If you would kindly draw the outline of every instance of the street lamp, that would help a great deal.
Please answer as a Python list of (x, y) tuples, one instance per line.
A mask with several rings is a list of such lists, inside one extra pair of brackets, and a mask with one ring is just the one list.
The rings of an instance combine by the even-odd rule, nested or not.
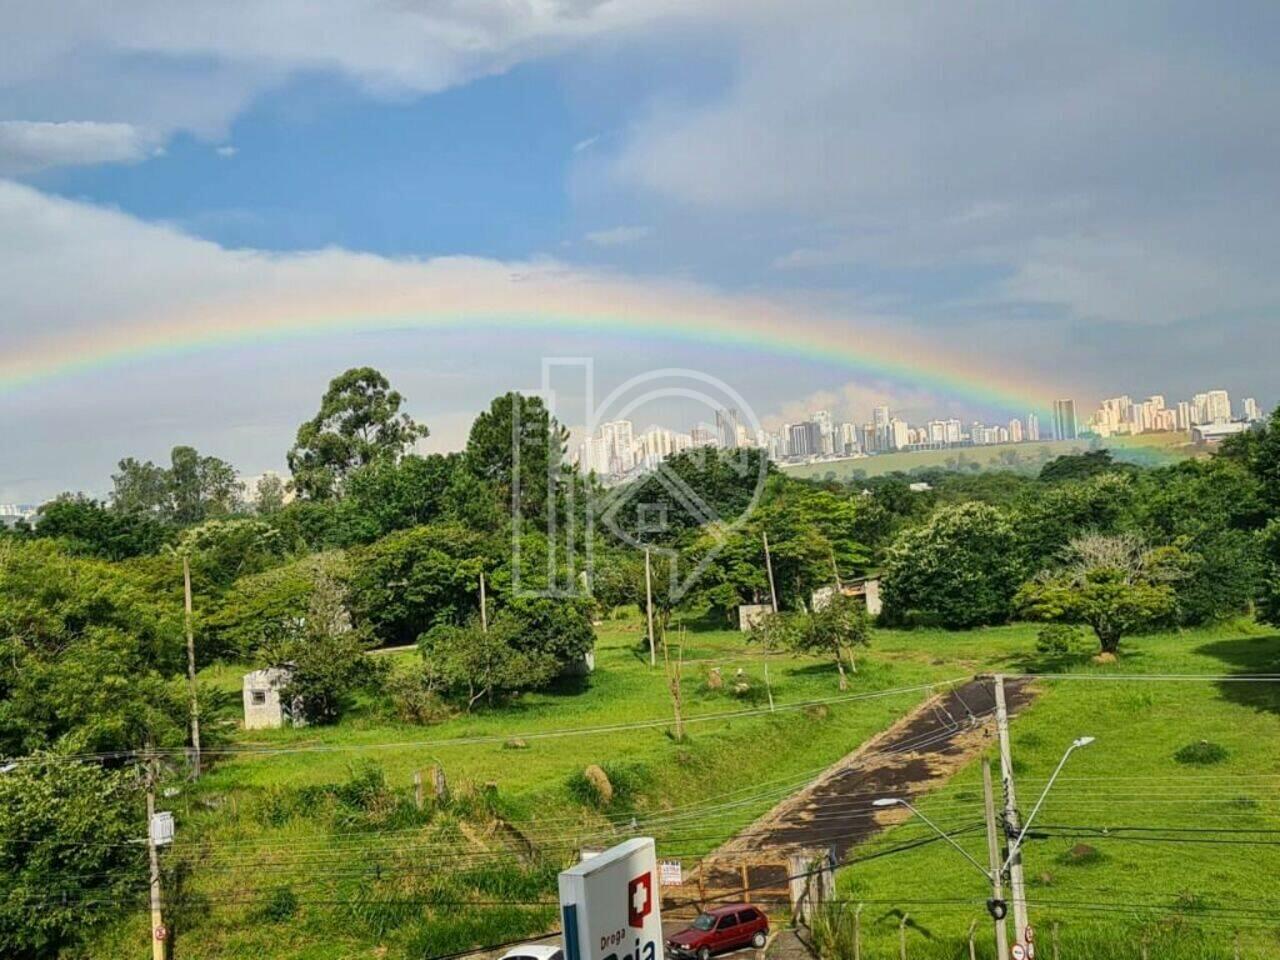
[(902, 806), (920, 818), (940, 836), (962, 854), (990, 883), (993, 879), (991, 874), (974, 858), (950, 836), (943, 831), (932, 821), (916, 808), (902, 798), (879, 798), (872, 802), (872, 807), (883, 808), (894, 806)]
[(1002, 873), (1007, 870), (1018, 852), (1031, 824), (1042, 805), (1055, 781), (1071, 754), (1077, 749), (1087, 746), (1095, 741), (1095, 736), (1081, 736), (1074, 740), (1063, 755), (1028, 817), (1024, 822), (1018, 836), (1010, 846), (1007, 857), (1001, 869)]

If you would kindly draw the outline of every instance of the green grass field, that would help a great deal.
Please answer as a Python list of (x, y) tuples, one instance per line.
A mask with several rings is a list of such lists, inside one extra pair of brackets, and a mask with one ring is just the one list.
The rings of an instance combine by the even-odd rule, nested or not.
[(1004, 470), (1033, 474), (1054, 457), (1101, 448), (1109, 449), (1117, 460), (1148, 466), (1159, 466), (1203, 453), (1190, 443), (1188, 435), (1180, 433), (1156, 433), (1091, 441), (1052, 441), (892, 453), (832, 462), (782, 466), (785, 473), (799, 478), (838, 479), (879, 476), (896, 472), (910, 473), (914, 471), (935, 468), (963, 470)]
[[(798, 708), (799, 704), (839, 697), (834, 668), (818, 660), (768, 659), (777, 712), (766, 712), (762, 658), (735, 632), (699, 628), (686, 634), (683, 690), (688, 737), (680, 744), (668, 736), (670, 707), (662, 666), (649, 668), (638, 618), (608, 622), (600, 631), (596, 673), (589, 680), (523, 698), (511, 707), (422, 727), (391, 722), (377, 703), (364, 702), (340, 726), (246, 734), (229, 726), (239, 711), (239, 667), (214, 667), (202, 677), (223, 703), (207, 728), (231, 747), (275, 747), (279, 752), (224, 757), (202, 781), (167, 802), (177, 815), (179, 840), (165, 856), (179, 894), (172, 916), (183, 958), (423, 957), (523, 935), (554, 922), (554, 875), (580, 845), (627, 835), (632, 817), (659, 841), (661, 855), (691, 860), (717, 846), (792, 789), (921, 702), (924, 691)], [(1099, 743), (1078, 755), (1043, 813), (1046, 825), (1195, 825), (1212, 814), (1247, 827), (1280, 829), (1275, 786), (1280, 784), (1280, 703), (1253, 687), (1042, 681), (1043, 694), (1013, 728), (1024, 808), (1070, 737), (1091, 732)], [(1134, 639), (1119, 666), (1099, 668), (1071, 661), (1045, 662), (1034, 651), (1035, 628), (1021, 625), (962, 633), (878, 631), (848, 694), (859, 696), (996, 669), (1214, 673), (1275, 668), (1280, 640), (1247, 625)], [(1063, 865), (1062, 856), (1078, 839), (1037, 840), (1026, 855), (1036, 900), (1129, 902), (1160, 897), (1160, 906), (1266, 899), (1280, 862), (1270, 849), (1087, 840), (1101, 852), (1096, 862)], [(954, 852), (932, 845), (846, 868), (838, 878), (843, 897), (865, 901), (868, 942), (896, 947), (895, 908), (912, 913), (915, 956), (953, 956), (984, 895), (981, 878)], [(924, 803), (949, 825), (980, 821), (975, 769), (966, 769)], [(413, 770), (441, 763), (460, 802), (445, 811), (419, 813), (411, 803)], [(147, 940), (146, 915), (124, 915), (91, 944), (86, 956), (128, 956)], [(588, 763), (605, 765), (620, 795), (604, 813), (584, 803), (575, 783)], [(1176, 764), (1172, 751), (1201, 738), (1224, 745), (1228, 759), (1208, 769)], [(533, 841), (543, 856), (522, 859), (518, 842), (500, 832), (477, 835), (478, 809), (495, 812)], [(752, 689), (743, 697), (707, 688), (706, 671), (716, 665), (730, 679), (741, 668)], [(866, 855), (922, 835), (920, 824), (902, 824), (869, 845)], [(1086, 916), (1065, 906), (1037, 907), (1037, 919), (1059, 917), (1065, 930), (1079, 932)], [(1277, 777), (1254, 782), (1197, 779), (1251, 775)], [(1129, 911), (1112, 922), (1132, 925), (1145, 913)], [(377, 764), (386, 786), (368, 778), (367, 763)], [(963, 841), (978, 854), (982, 849), (976, 833)], [(526, 741), (519, 750), (502, 742), (516, 736)]]

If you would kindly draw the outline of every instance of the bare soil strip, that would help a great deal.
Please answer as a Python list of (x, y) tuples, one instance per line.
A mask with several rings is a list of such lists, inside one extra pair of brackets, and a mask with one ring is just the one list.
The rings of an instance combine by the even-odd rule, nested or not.
[[(703, 889), (708, 900), (731, 896), (742, 889), (741, 866), (746, 865), (752, 901), (787, 901), (787, 855), (804, 851), (833, 850), (839, 864), (851, 848), (904, 817), (902, 808), (876, 809), (871, 804), (878, 797), (909, 797), (933, 790), (986, 748), (994, 739), (994, 695), (991, 680), (971, 680), (932, 697), (915, 710), (828, 769), (809, 785), (787, 798), (704, 859)], [(1006, 681), (1006, 702), (1012, 716), (1034, 697), (1029, 680)]]

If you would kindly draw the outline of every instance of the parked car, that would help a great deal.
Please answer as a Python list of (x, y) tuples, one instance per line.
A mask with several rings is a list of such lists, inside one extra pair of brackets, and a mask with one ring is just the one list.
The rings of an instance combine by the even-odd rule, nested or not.
[(714, 908), (700, 914), (689, 927), (671, 936), (666, 942), (667, 958), (706, 960), (714, 954), (750, 946), (758, 949), (764, 947), (768, 936), (768, 919), (761, 910), (748, 904), (731, 904)]
[(559, 945), (551, 944), (524, 944), (507, 951), (500, 960), (564, 960), (563, 950)]

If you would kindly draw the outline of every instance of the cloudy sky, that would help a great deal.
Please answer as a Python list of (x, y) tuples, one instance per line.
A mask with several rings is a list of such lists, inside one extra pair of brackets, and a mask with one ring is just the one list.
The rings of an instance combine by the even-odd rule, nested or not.
[[(228, 0), (222, 3), (66, 1), (6, 7), (0, 107), (0, 502), (32, 502), (67, 488), (103, 493), (115, 460), (130, 455), (162, 460), (174, 443), (192, 443), (253, 473), (281, 466), (294, 429), (313, 412), (327, 379), (349, 365), (373, 364), (387, 372), (442, 449), (459, 445), (472, 415), (496, 392), (539, 387), (543, 356), (592, 356), (598, 389), (659, 366), (691, 367), (731, 384), (766, 422), (821, 404), (853, 417), (885, 398), (915, 418), (942, 412), (1004, 419), (1062, 395), (1087, 403), (1113, 393), (1184, 395), (1219, 386), (1271, 405), (1280, 399), (1280, 7), (1274, 3), (862, 3), (851, 0)], [(555, 323), (563, 314), (660, 318), (661, 323)], [(750, 343), (724, 335), (736, 316), (773, 332)], [(388, 324), (388, 314), (453, 316), (449, 324)], [(802, 329), (826, 349), (782, 349)], [(343, 323), (306, 325), (332, 307)]]

